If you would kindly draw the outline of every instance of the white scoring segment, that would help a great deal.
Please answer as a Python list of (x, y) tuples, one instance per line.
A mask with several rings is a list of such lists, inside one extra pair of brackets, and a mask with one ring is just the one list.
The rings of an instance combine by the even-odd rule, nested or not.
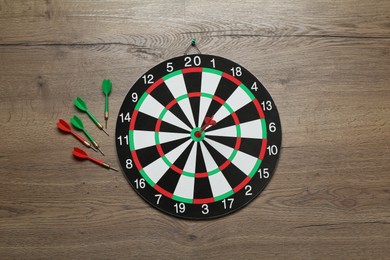
[[(139, 110), (141, 112), (158, 119), (160, 115), (165, 108), (162, 104), (158, 102), (155, 98), (150, 95), (147, 95), (140, 107)], [(192, 130), (171, 112), (168, 110), (165, 114), (162, 120), (163, 121), (188, 131)]]
[(246, 138), (262, 139), (263, 135), (262, 130), (262, 123), (261, 119), (257, 119), (257, 120), (250, 121), (240, 124), (241, 133), (241, 137)]
[[(201, 93), (205, 93), (209, 94), (214, 95), (220, 81), (221, 77), (221, 76), (216, 74), (207, 72), (203, 72), (202, 74), (201, 85)], [(200, 99), (199, 118), (198, 127), (201, 127), (206, 116), (206, 114), (209, 108), (212, 99), (201, 96)]]
[[(232, 161), (233, 164), (243, 172), (247, 175), (249, 175), (254, 167), (258, 160), (259, 159), (255, 157), (237, 150), (237, 151)], [(215, 141), (208, 138), (206, 138), (206, 141), (227, 159), (230, 157), (234, 149), (221, 143)]]
[[(262, 139), (263, 135), (262, 130), (262, 121), (259, 119), (255, 119), (257, 120), (250, 121), (240, 124), (239, 125), (241, 133), (241, 137), (246, 138)], [(231, 125), (233, 126), (230, 126), (214, 130), (207, 131), (206, 134), (208, 136), (218, 136), (233, 137), (237, 137), (237, 134), (236, 125)]]
[(255, 157), (247, 154), (240, 151), (239, 150), (232, 161), (233, 164), (238, 167), (241, 171), (247, 175), (249, 175), (253, 169), (256, 164), (258, 160), (259, 159)]
[[(170, 91), (175, 99), (176, 99), (181, 96), (188, 94), (187, 91), (184, 79), (183, 74), (178, 74), (164, 81)], [(193, 127), (196, 127), (194, 119), (194, 117), (190, 103), (188, 98), (187, 98), (180, 100), (178, 103), (181, 108), (186, 116)]]
[[(143, 168), (144, 171), (150, 178), (154, 183), (157, 183), (160, 179), (170, 167), (164, 160), (161, 156), (160, 158), (159, 158)], [(192, 140), (190, 139), (176, 148), (166, 154), (165, 157), (173, 164), (176, 160), (188, 146), (191, 142)]]
[(224, 194), (232, 190), (231, 186), (230, 185), (224, 176), (222, 172), (219, 172), (210, 176), (209, 175), (209, 180), (211, 188), (213, 195), (213, 197), (216, 197)]
[[(155, 138), (155, 134), (157, 133), (153, 131), (135, 130), (133, 132), (134, 138), (133, 142), (135, 149), (136, 150), (156, 145)], [(180, 133), (160, 132), (158, 133), (159, 137), (159, 140), (160, 144), (185, 138), (189, 136), (188, 134)]]
[(218, 168), (218, 166), (211, 155), (206, 147), (203, 142), (200, 142), (201, 149), (202, 153), (206, 168), (206, 171), (209, 172)]
[(196, 141), (193, 145), (193, 146), (188, 157), (185, 165), (183, 169), (183, 171), (189, 172), (191, 173), (195, 173), (196, 169), (196, 163), (197, 151), (197, 147), (198, 143)]
[[(253, 101), (243, 89), (242, 87), (237, 87), (236, 89), (229, 97), (226, 101), (226, 104), (230, 106), (233, 111), (237, 111), (238, 110)], [(219, 110), (215, 113), (214, 118), (219, 121), (230, 115), (230, 113), (226, 113), (226, 109), (222, 109), (222, 105)]]
[(214, 130), (210, 130), (206, 132), (206, 135), (209, 136), (218, 136), (233, 137), (237, 137), (237, 134), (236, 125), (232, 125), (232, 126), (222, 128)]
[[(218, 171), (218, 172), (214, 174), (209, 176), (210, 185), (212, 190), (213, 196), (216, 197), (226, 193), (232, 190), (232, 189), (228, 182), (225, 178), (221, 171)], [(203, 143), (200, 143), (203, 156), (204, 159), (207, 172), (209, 172), (213, 170), (218, 169), (218, 166), (214, 160), (206, 147)]]
[(227, 159), (230, 157), (233, 152), (234, 149), (230, 147), (215, 141), (206, 137), (205, 140), (206, 141), (215, 149), (220, 153)]
[(189, 138), (189, 134), (181, 133), (162, 132), (161, 132), (158, 133), (159, 139), (160, 144), (172, 141), (174, 141), (185, 138)]
[(180, 177), (173, 194), (174, 195), (188, 199), (193, 199), (194, 190), (194, 186), (195, 178), (193, 177), (187, 176), (182, 174)]
[(184, 151), (190, 144), (193, 141), (190, 139), (188, 140), (174, 149), (169, 152), (165, 155), (168, 160), (173, 164), (177, 159)]
[(144, 170), (144, 171), (148, 176), (154, 183), (157, 183), (160, 179), (165, 173), (169, 168), (169, 167), (164, 161), (162, 158), (159, 158), (142, 169)]

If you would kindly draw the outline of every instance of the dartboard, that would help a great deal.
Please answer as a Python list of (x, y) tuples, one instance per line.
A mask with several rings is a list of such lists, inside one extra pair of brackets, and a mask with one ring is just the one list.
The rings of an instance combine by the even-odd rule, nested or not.
[(141, 76), (130, 89), (124, 100), (118, 115), (116, 127), (116, 146), (119, 160), (123, 171), (130, 184), (141, 197), (153, 206), (162, 211), (178, 217), (192, 219), (205, 219), (219, 217), (235, 211), (252, 201), (265, 188), (273, 174), (281, 148), (281, 128), (279, 116), (275, 104), (270, 95), (259, 80), (241, 65), (221, 57), (198, 54), (177, 57), (163, 62), (154, 67)]

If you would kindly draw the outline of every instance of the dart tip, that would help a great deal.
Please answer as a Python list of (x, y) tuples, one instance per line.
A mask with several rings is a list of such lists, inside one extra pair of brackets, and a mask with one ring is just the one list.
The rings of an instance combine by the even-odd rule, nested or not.
[(107, 118), (105, 121), (105, 127), (107, 130)]
[(94, 147), (92, 145), (88, 147), (90, 148), (96, 152), (98, 152), (98, 150)]
[(103, 152), (102, 152), (100, 148), (97, 148), (102, 155), (105, 156)]
[(111, 169), (115, 171), (118, 172), (118, 169), (114, 168), (110, 166), (110, 170)]
[(103, 129), (105, 128), (100, 129), (108, 136), (110, 135)]

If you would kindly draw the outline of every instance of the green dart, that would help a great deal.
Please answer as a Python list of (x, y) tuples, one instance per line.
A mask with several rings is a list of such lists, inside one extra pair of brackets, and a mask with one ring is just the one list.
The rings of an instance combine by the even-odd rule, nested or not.
[(105, 122), (105, 127), (107, 130), (107, 121), (109, 117), (109, 110), (108, 99), (108, 95), (110, 94), (112, 87), (112, 82), (108, 79), (104, 79), (102, 83), (102, 88), (105, 95), (105, 110), (104, 114)]
[(87, 113), (88, 115), (92, 120), (98, 127), (98, 128), (104, 132), (109, 136), (109, 134), (105, 131), (103, 127), (93, 114), (91, 114), (88, 110), (86, 103), (82, 98), (78, 97), (74, 100), (74, 102), (75, 106), (80, 110)]
[(98, 144), (92, 137), (85, 129), (82, 121), (79, 117), (75, 116), (72, 116), (74, 117), (70, 119), (71, 122), (74, 127), (84, 132), (84, 133), (88, 138), (94, 146), (97, 149), (104, 155), (102, 151), (100, 149)]

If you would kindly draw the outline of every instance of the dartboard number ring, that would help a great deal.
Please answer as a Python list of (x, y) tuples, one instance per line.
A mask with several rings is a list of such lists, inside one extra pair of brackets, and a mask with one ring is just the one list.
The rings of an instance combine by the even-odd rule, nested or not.
[(246, 69), (238, 64), (222, 57), (198, 54), (177, 57), (163, 62), (154, 67), (141, 76), (130, 89), (124, 100), (118, 115), (116, 127), (116, 148), (121, 167), (130, 184), (142, 198), (159, 210), (177, 217), (193, 219), (205, 219), (219, 217), (238, 210), (258, 196), (268, 183), (274, 172), (281, 148), (281, 124), (276, 106), (270, 95), (260, 81)]

